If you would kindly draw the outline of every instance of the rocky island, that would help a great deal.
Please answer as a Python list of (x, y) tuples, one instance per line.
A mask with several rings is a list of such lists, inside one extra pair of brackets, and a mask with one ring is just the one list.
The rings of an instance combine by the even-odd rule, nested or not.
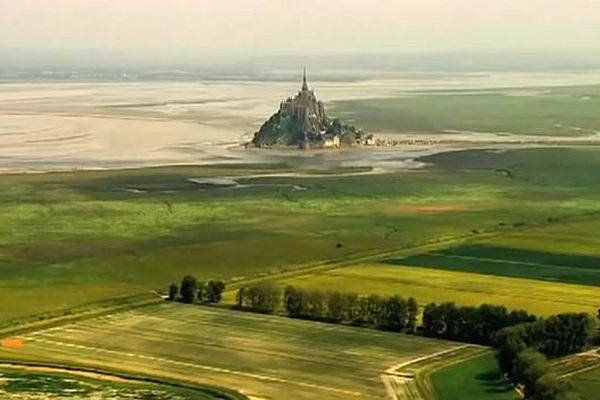
[(257, 147), (294, 147), (306, 149), (311, 148), (339, 148), (343, 146), (364, 145), (373, 145), (375, 141), (373, 135), (369, 135), (352, 125), (343, 123), (338, 119), (330, 119), (325, 112), (324, 104), (316, 98), (313, 90), (308, 88), (305, 68), (303, 76), (303, 81), (301, 89), (293, 98), (289, 98), (281, 103), (278, 111), (267, 120), (255, 134), (251, 144)]

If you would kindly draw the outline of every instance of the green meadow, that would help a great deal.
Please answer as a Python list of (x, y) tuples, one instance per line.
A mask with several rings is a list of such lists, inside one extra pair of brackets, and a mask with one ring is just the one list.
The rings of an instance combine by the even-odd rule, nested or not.
[(591, 400), (596, 399), (600, 390), (600, 366), (584, 373), (573, 376), (570, 380), (573, 385), (582, 396), (584, 400)]
[(397, 132), (442, 133), (453, 131), (484, 132), (510, 134), (549, 135), (572, 137), (579, 137), (592, 134), (600, 129), (600, 116), (597, 111), (600, 107), (600, 86), (574, 86), (572, 87), (536, 87), (532, 88), (461, 90), (406, 92), (393, 97), (337, 101), (332, 103), (333, 113), (341, 118), (350, 120), (368, 130), (379, 132)]
[[(564, 232), (572, 239), (553, 245), (551, 253), (598, 257), (597, 239), (587, 233), (600, 227), (600, 191), (595, 174), (589, 172), (600, 167), (599, 150), (589, 149), (542, 149), (456, 152), (423, 158), (427, 168), (366, 175), (337, 175), (345, 169), (288, 165), (234, 165), (195, 167), (170, 167), (108, 171), (79, 171), (58, 173), (1, 175), (0, 179), (0, 316), (4, 321), (128, 294), (160, 290), (189, 272), (201, 279), (217, 278), (232, 281), (326, 263), (351, 263), (362, 256), (381, 261), (381, 255), (439, 241), (456, 242), (451, 247), (478, 240), (497, 247), (547, 252), (546, 245), (552, 240), (545, 230)], [(245, 176), (239, 188), (219, 186), (206, 178)], [(303, 172), (302, 176), (255, 177), (260, 174)], [(527, 268), (528, 278), (545, 278), (533, 268)]]
[(492, 354), (487, 354), (440, 370), (433, 373), (430, 378), (432, 382), (435, 392), (436, 400), (479, 400), (483, 399), (490, 400), (516, 400), (520, 398), (516, 391), (508, 384), (498, 367), (497, 363)]

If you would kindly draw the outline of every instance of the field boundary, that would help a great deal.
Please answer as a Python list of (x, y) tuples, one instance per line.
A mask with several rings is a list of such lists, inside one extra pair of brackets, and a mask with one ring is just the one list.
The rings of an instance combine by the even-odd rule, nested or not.
[(265, 273), (252, 277), (229, 281), (226, 292), (230, 292), (249, 284), (273, 280), (295, 277), (317, 272), (325, 271), (368, 261), (378, 260), (382, 258), (396, 256), (408, 256), (420, 254), (429, 249), (433, 250), (446, 248), (449, 244), (471, 241), (471, 239), (493, 237), (505, 232), (506, 228), (501, 231), (487, 231), (477, 234), (469, 233), (448, 237), (444, 237), (391, 250), (377, 250), (358, 253), (344, 257), (322, 261), (299, 265), (291, 268), (270, 273)]
[(487, 347), (469, 344), (462, 344), (441, 351), (402, 362), (387, 369), (380, 375), (385, 388), (388, 400), (433, 400), (435, 397), (435, 391), (430, 381), (430, 376), (434, 372), (485, 354), (490, 351)]
[(482, 261), (494, 263), (499, 263), (504, 264), (529, 266), (540, 267), (545, 267), (557, 269), (561, 269), (572, 270), (573, 268), (577, 268), (577, 270), (582, 270), (594, 272), (597, 272), (597, 269), (570, 266), (553, 264), (548, 264), (526, 261), (518, 261), (506, 259), (498, 258), (479, 257), (475, 256), (470, 256), (455, 254), (448, 254), (437, 252), (432, 252), (428, 254), (440, 257), (445, 258), (465, 260), (476, 261)]

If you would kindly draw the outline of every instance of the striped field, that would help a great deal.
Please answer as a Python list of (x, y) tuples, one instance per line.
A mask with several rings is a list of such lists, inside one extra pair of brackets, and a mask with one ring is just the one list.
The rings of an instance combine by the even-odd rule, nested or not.
[(32, 359), (59, 364), (73, 364), (179, 380), (199, 384), (208, 384), (237, 390), (253, 398), (268, 399), (383, 399), (387, 394), (393, 398), (384, 382), (383, 373), (393, 367), (455, 348), (458, 344), (412, 336), (385, 332), (196, 306), (187, 306), (179, 304), (161, 304), (156, 306), (130, 311), (28, 334), (19, 338), (25, 342), (21, 348), (3, 349), (0, 353), (2, 358)]

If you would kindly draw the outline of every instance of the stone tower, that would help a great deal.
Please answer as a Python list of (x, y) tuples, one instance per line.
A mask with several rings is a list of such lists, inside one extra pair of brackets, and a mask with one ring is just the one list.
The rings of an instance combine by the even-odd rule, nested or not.
[(329, 124), (325, 112), (323, 103), (317, 99), (314, 93), (308, 86), (306, 68), (303, 69), (303, 79), (301, 89), (293, 98), (289, 98), (280, 104), (280, 112), (285, 115), (289, 115), (293, 117), (300, 123), (307, 141), (314, 140), (323, 134), (326, 130)]
[(302, 89), (300, 90), (304, 91), (302, 92), (309, 91), (309, 88), (307, 82), (307, 78), (306, 67), (304, 67), (303, 74), (303, 80)]

